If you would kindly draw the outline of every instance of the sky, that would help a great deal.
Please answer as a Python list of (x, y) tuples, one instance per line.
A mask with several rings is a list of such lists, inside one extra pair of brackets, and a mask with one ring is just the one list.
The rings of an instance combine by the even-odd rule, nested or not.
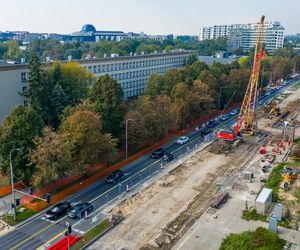
[(80, 30), (83, 25), (89, 23), (93, 24), (97, 30), (120, 30), (126, 32), (144, 32), (148, 34), (181, 34), (198, 35), (201, 27), (217, 24), (245, 23), (258, 22), (261, 15), (266, 15), (266, 21), (280, 21), (285, 28), (285, 34), (291, 34), (300, 33), (300, 0), (0, 0), (0, 31), (21, 31), (55, 33), (69, 34)]

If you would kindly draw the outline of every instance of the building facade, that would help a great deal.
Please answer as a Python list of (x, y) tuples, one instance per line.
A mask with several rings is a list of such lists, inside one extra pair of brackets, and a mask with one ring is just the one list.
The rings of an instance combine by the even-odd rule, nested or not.
[[(200, 30), (199, 40), (211, 40), (226, 36), (228, 37), (228, 50), (233, 51), (240, 48), (244, 52), (248, 52), (251, 48), (255, 46), (257, 34), (259, 30), (259, 23), (251, 23), (249, 24), (242, 24), (220, 25), (216, 25), (209, 27), (205, 27)], [(265, 22), (265, 32), (264, 41), (266, 48), (267, 53), (271, 55), (279, 48), (283, 48), (284, 36), (284, 27), (278, 22)]]
[[(78, 63), (88, 71), (98, 76), (108, 74), (119, 83), (123, 90), (124, 94), (124, 99), (134, 98), (141, 94), (144, 90), (151, 74), (155, 73), (160, 74), (165, 72), (169, 69), (182, 67), (190, 53), (185, 51), (178, 51), (171, 53), (151, 54), (143, 55), (115, 57), (87, 60), (79, 60)], [(27, 83), (29, 79), (29, 71), (27, 65), (22, 65), (0, 64), (0, 121), (18, 104), (26, 105), (26, 100), (19, 94), (27, 90)]]

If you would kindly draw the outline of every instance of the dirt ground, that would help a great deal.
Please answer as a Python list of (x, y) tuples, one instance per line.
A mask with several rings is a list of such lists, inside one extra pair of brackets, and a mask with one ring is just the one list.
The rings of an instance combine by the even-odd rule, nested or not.
[[(259, 190), (261, 186), (261, 182), (259, 180), (251, 186), (236, 184), (237, 180), (242, 178), (244, 167), (248, 168), (258, 156), (257, 153), (258, 145), (243, 143), (234, 149), (233, 153), (226, 155), (215, 154), (205, 150), (198, 152), (178, 166), (170, 166), (173, 170), (143, 190), (122, 202), (111, 211), (111, 213), (121, 213), (125, 218), (123, 222), (105, 235), (88, 249), (103, 249), (107, 250), (120, 249), (170, 249), (172, 246), (171, 241), (175, 241), (181, 238), (189, 229), (206, 211), (210, 200), (220, 189), (238, 189)], [(272, 128), (268, 125), (274, 121), (265, 118), (261, 118), (258, 123), (259, 128), (280, 135), (282, 130), (278, 128)], [(291, 103), (297, 106), (296, 101), (300, 95), (300, 89), (285, 99), (280, 105), (283, 110), (291, 106)], [(256, 166), (254, 172), (261, 172), (260, 168)], [(236, 216), (240, 217), (238, 210)]]
[[(112, 212), (120, 212), (127, 218), (116, 228), (107, 234), (95, 245), (88, 249), (138, 249), (142, 248), (149, 249), (153, 247), (159, 247), (158, 241), (161, 237), (162, 232), (171, 221), (175, 220), (178, 215), (187, 208), (200, 191), (205, 191), (204, 187), (211, 187), (211, 182), (220, 183), (224, 182), (224, 176), (230, 175), (236, 171), (249, 156), (249, 152), (247, 151), (248, 145), (243, 145), (237, 149), (236, 154), (241, 156), (236, 160), (236, 155), (217, 155), (206, 150), (199, 152), (178, 167), (143, 191), (124, 201), (115, 208)], [(216, 185), (209, 190), (209, 194), (215, 194), (218, 190), (218, 186)]]

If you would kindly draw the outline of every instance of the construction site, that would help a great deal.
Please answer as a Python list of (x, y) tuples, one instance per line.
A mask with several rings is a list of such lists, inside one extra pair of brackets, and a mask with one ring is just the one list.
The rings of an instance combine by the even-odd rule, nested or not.
[[(109, 217), (120, 216), (124, 218), (122, 222), (108, 232), (87, 249), (219, 249), (222, 240), (229, 234), (254, 229), (261, 226), (277, 232), (279, 236), (289, 242), (290, 249), (300, 249), (300, 233), (298, 224), (300, 220), (300, 108), (299, 101), (300, 89), (294, 85), (286, 89), (278, 96), (263, 107), (257, 107), (257, 86), (260, 67), (260, 60), (264, 53), (262, 46), (263, 36), (263, 16), (261, 22), (261, 31), (258, 36), (252, 73), (242, 106), (236, 123), (232, 129), (221, 129), (215, 132), (215, 140), (205, 143), (182, 158), (176, 159), (158, 174), (136, 189), (129, 191), (121, 201), (113, 203), (105, 209), (104, 214)], [(278, 213), (273, 209), (279, 204), (281, 208), (280, 218), (276, 218), (276, 229), (270, 226), (269, 220)], [(269, 193), (269, 198), (261, 204), (260, 197), (265, 191)], [(259, 216), (249, 218), (244, 216), (249, 211), (255, 211)]]

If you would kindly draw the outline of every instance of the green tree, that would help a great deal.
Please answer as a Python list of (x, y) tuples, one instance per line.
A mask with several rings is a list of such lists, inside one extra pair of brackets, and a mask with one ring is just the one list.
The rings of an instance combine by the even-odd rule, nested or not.
[(282, 47), (284, 48), (279, 48), (275, 51), (274, 56), (275, 57), (286, 57), (291, 58), (295, 55), (294, 52), (293, 48)]
[(47, 90), (48, 86), (47, 85), (49, 81), (48, 77), (46, 73), (42, 68), (38, 56), (34, 54), (31, 57), (29, 64), (30, 78), (28, 82), (28, 86), (27, 90), (24, 95), (26, 98), (30, 107), (31, 107), (39, 113), (42, 117), (44, 121), (48, 121), (49, 119), (48, 115), (49, 113), (49, 98), (50, 94)]
[(245, 232), (237, 234), (231, 234), (224, 239), (223, 240), (219, 249), (222, 250), (230, 250), (234, 249), (245, 250), (252, 250), (256, 249), (267, 250), (282, 250), (286, 242), (284, 239), (279, 238), (278, 234), (271, 232), (264, 228), (258, 227), (254, 232), (250, 231)]
[(22, 148), (22, 150), (12, 157), (14, 169), (14, 174), (19, 178), (26, 181), (30, 177), (34, 170), (34, 166), (27, 166), (29, 153), (34, 147), (33, 139), (37, 136), (40, 135), (43, 127), (43, 121), (40, 115), (33, 109), (19, 105), (15, 108), (14, 108), (4, 120), (2, 125), (0, 127), (0, 153), (2, 157), (3, 161), (3, 169), (4, 173), (9, 174), (9, 153), (11, 149), (16, 148)]
[(144, 94), (149, 96), (149, 97), (153, 99), (157, 97), (158, 95), (167, 94), (168, 94), (168, 87), (165, 82), (165, 78), (164, 75), (154, 74), (152, 74), (149, 79), (147, 83), (146, 90), (145, 88)]
[(65, 135), (55, 133), (51, 128), (45, 128), (42, 137), (35, 137), (34, 143), (36, 148), (33, 151), (30, 156), (30, 165), (35, 166), (35, 171), (31, 179), (31, 183), (36, 187), (40, 187), (44, 186), (64, 177), (82, 173), (84, 168), (77, 168), (73, 165), (72, 160), (71, 150), (72, 146), (67, 142)]
[(191, 65), (196, 62), (198, 61), (198, 54), (197, 53), (193, 53), (189, 55), (186, 62), (186, 65)]
[(90, 90), (89, 99), (96, 104), (98, 112), (102, 115), (103, 131), (106, 133), (110, 133), (116, 137), (120, 132), (120, 126), (123, 121), (125, 112), (125, 108), (123, 98), (123, 91), (120, 85), (113, 79), (110, 76), (106, 75), (98, 78), (99, 79), (95, 82)]
[(68, 62), (70, 63), (65, 63), (61, 65), (61, 75), (62, 79), (60, 84), (66, 96), (66, 103), (70, 105), (73, 105), (78, 103), (83, 99), (87, 97), (89, 87), (91, 86), (94, 80), (93, 75), (89, 73), (82, 67), (77, 63), (75, 62)]
[(112, 138), (110, 134), (102, 134), (102, 124), (100, 116), (90, 111), (77, 111), (71, 115), (63, 121), (59, 133), (64, 134), (69, 145), (72, 145), (71, 152), (73, 165), (79, 169), (89, 164), (94, 164), (103, 161), (107, 162), (112, 160), (114, 158), (116, 151), (116, 146), (117, 140)]
[(167, 130), (160, 115), (156, 109), (157, 104), (153, 101), (152, 101), (147, 97), (142, 97), (138, 99), (136, 106), (137, 111), (141, 114), (142, 118), (143, 131), (144, 135), (144, 140), (146, 144), (146, 145), (150, 145), (158, 141), (160, 141), (167, 132)]
[(7, 51), (4, 56), (5, 60), (6, 59), (12, 60), (19, 61), (22, 55), (22, 51), (19, 48), (19, 42), (15, 40), (10, 40), (8, 43), (8, 47)]

